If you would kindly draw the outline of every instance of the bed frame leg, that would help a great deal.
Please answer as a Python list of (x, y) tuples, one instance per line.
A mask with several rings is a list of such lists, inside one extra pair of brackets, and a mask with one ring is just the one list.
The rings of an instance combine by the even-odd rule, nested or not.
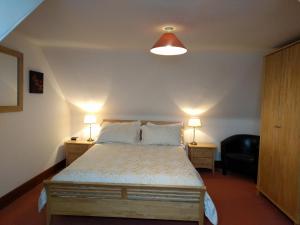
[(198, 225), (204, 225), (204, 221), (203, 218), (200, 218), (198, 222)]
[(198, 225), (204, 225), (204, 208), (202, 207), (204, 207), (201, 203), (200, 206), (200, 211), (199, 216)]
[(47, 212), (46, 225), (50, 225), (51, 223), (51, 214)]

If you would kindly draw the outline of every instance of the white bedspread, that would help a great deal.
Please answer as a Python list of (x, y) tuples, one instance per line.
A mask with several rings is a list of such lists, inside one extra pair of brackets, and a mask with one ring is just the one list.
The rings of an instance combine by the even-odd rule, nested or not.
[[(52, 178), (52, 180), (59, 181), (88, 182), (120, 183), (135, 184), (177, 185), (194, 186), (198, 187), (203, 185), (203, 181), (198, 173), (194, 168), (190, 162), (183, 147), (181, 146), (164, 146), (120, 144), (97, 144), (66, 168)], [(218, 220), (215, 206), (207, 192), (205, 195), (205, 214), (212, 223), (216, 225)], [(44, 189), (40, 195), (39, 204), (39, 211), (43, 208), (46, 203), (46, 194)]]

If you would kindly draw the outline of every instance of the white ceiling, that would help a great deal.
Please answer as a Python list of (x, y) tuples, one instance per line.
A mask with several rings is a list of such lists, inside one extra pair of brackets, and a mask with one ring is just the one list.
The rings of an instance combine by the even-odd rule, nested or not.
[(268, 49), (295, 38), (300, 35), (300, 3), (296, 0), (165, 0), (57, 0), (47, 0), (16, 29), (25, 34), (43, 46), (70, 47), (109, 49), (149, 49), (159, 36), (161, 32), (160, 28), (165, 25), (174, 25), (178, 28), (177, 34), (190, 51), (205, 48), (219, 48)]

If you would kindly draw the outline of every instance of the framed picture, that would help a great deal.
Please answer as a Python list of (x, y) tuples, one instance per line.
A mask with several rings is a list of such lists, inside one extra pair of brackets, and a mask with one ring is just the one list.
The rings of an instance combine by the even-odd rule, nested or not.
[(32, 93), (43, 93), (43, 76), (44, 74), (40, 72), (34, 71), (29, 71), (29, 92)]

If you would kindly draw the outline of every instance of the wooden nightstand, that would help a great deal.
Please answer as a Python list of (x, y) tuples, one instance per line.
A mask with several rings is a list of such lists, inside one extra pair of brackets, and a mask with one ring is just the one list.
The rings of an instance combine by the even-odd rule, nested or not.
[(211, 169), (214, 174), (214, 165), (215, 151), (217, 147), (215, 144), (209, 143), (198, 143), (197, 145), (193, 145), (189, 144), (188, 147), (188, 154), (191, 161), (195, 168), (206, 168)]
[(67, 166), (79, 157), (84, 153), (91, 147), (95, 144), (95, 142), (81, 141), (66, 141), (64, 145), (64, 149), (66, 157), (66, 164)]

